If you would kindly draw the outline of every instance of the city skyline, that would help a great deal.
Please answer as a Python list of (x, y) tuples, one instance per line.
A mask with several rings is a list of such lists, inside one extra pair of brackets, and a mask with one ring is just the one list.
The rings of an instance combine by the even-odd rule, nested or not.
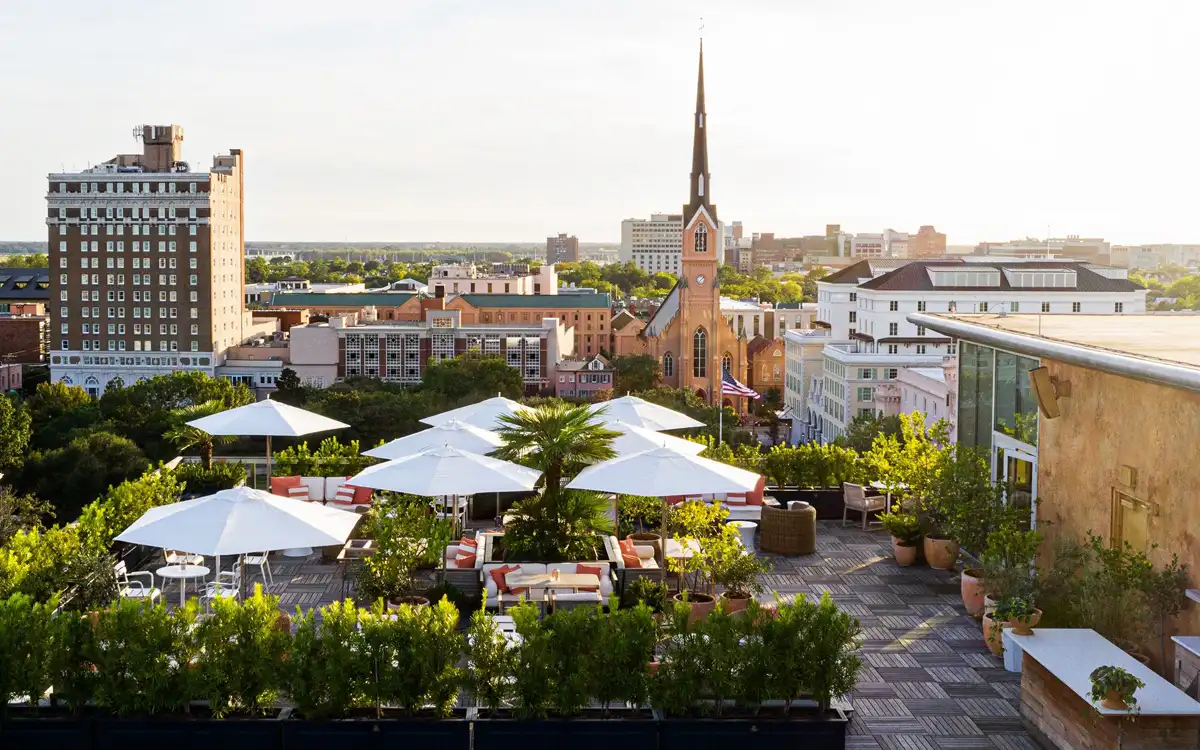
[[(1002, 16), (940, 2), (924, 2), (915, 11), (864, 0), (832, 7), (764, 1), (740, 4), (736, 15), (715, 4), (613, 2), (598, 10), (529, 0), (494, 9), (476, 2), (408, 3), (403, 11), (377, 3), (333, 11), (303, 1), (282, 18), (263, 2), (110, 14), (77, 2), (0, 11), (0, 65), (14, 116), (0, 122), (0, 135), (14, 178), (0, 184), (0, 238), (23, 241), (44, 235), (44, 176), (139, 150), (129, 133), (135, 124), (176, 122), (186, 126), (186, 157), (197, 164), (231, 148), (244, 148), (247, 160), (247, 240), (531, 242), (565, 231), (586, 243), (618, 241), (621, 219), (672, 210), (686, 178), (695, 47), (703, 14), (712, 136), (710, 164), (725, 218), (779, 236), (820, 233), (828, 222), (852, 232), (909, 231), (934, 223), (954, 244), (1071, 234), (1105, 237), (1114, 243), (1189, 242), (1187, 176), (1200, 162), (1185, 133), (1195, 106), (1174, 94), (1184, 83), (1189, 8), (1150, 2), (1134, 18), (1085, 3), (1013, 4)], [(71, 55), (43, 55), (47, 39), (62, 47), (112, 44), (91, 82)]]

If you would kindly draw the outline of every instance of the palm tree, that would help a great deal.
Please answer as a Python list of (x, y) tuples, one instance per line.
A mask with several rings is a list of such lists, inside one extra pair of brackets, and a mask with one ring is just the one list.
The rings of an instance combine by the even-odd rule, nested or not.
[(617, 456), (610, 443), (621, 434), (604, 426), (586, 406), (546, 405), (539, 408), (500, 418), (501, 426), (496, 430), (505, 443), (492, 454), (499, 458), (516, 462), (542, 471), (544, 480), (543, 499), (546, 515), (557, 518), (559, 501), (564, 478), (571, 477), (587, 466)]
[(227, 444), (237, 441), (235, 436), (215, 436), (186, 423), (224, 411), (228, 408), (221, 400), (212, 400), (173, 410), (170, 419), (171, 426), (164, 434), (164, 438), (182, 451), (195, 449), (200, 453), (202, 465), (205, 470), (211, 469), (214, 444)]

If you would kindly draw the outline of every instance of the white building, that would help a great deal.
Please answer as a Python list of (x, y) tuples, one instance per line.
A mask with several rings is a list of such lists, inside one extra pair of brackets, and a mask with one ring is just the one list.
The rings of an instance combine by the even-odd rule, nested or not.
[(432, 270), (427, 288), (436, 298), (458, 294), (477, 294), (558, 295), (558, 277), (554, 266), (550, 264), (543, 265), (534, 273), (521, 275), (482, 272), (474, 263), (437, 265)]
[(956, 393), (952, 393), (953, 371), (958, 365), (955, 357), (945, 357), (941, 367), (914, 367), (901, 369), (895, 382), (876, 387), (876, 400), (877, 410), (887, 417), (905, 413), (920, 412), (924, 417), (925, 424), (929, 426), (941, 419), (946, 419), (952, 426), (950, 440), (955, 441), (954, 428), (956, 421)]
[(1176, 265), (1188, 268), (1200, 267), (1200, 245), (1176, 244), (1152, 244), (1150, 245), (1124, 246), (1113, 246), (1111, 250), (1114, 264), (1126, 266), (1131, 269), (1146, 269), (1153, 270), (1165, 265)]
[(789, 329), (784, 334), (785, 352), (784, 405), (793, 417), (790, 443), (808, 442), (816, 438), (813, 428), (817, 416), (809, 406), (809, 392), (813, 385), (820, 382), (824, 358), (824, 347), (829, 341), (829, 331), (825, 329)]
[(906, 315), (915, 312), (1085, 314), (1144, 313), (1147, 290), (1128, 280), (1127, 270), (1085, 263), (1039, 260), (1003, 260), (976, 256), (961, 260), (906, 261), (890, 259), (861, 261), (818, 282), (818, 311), (815, 325), (829, 330), (819, 388), (809, 381), (809, 417), (820, 440), (827, 442), (844, 433), (846, 425), (859, 413), (879, 411), (875, 390), (898, 379), (901, 370), (910, 367), (941, 367), (943, 357), (956, 355), (955, 342), (907, 322)]
[(884, 257), (895, 258), (906, 258), (909, 256), (908, 247), (910, 236), (908, 233), (888, 229), (883, 232), (884, 248)]
[(863, 258), (884, 258), (885, 239), (883, 233), (860, 233), (850, 237), (850, 257)]
[[(648, 219), (627, 219), (622, 222), (622, 242), (619, 254), (620, 262), (634, 262), (640, 269), (652, 274), (661, 271), (679, 275), (681, 271), (683, 222), (681, 214), (654, 214)], [(718, 235), (725, 237), (724, 224), (718, 224)]]

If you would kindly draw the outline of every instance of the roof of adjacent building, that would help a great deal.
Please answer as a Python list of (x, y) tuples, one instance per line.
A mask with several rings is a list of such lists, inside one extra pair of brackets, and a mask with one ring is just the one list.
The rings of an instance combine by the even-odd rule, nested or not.
[(591, 295), (531, 295), (470, 293), (457, 296), (475, 307), (543, 308), (572, 308), (607, 309), (611, 308), (610, 294), (602, 293)]
[(616, 331), (624, 330), (625, 326), (638, 319), (627, 310), (622, 310), (614, 316), (610, 322), (611, 330)]
[(581, 360), (564, 360), (558, 363), (556, 369), (564, 371), (577, 371), (586, 369), (589, 364), (595, 360), (599, 360), (606, 369), (612, 369), (610, 362), (601, 355), (596, 355), (590, 358)]
[(285, 308), (330, 307), (398, 307), (417, 295), (412, 293), (394, 292), (323, 293), (319, 292), (280, 292), (273, 295), (268, 306)]
[[(1096, 265), (1077, 262), (1051, 261), (968, 263), (940, 260), (914, 261), (870, 279), (858, 285), (863, 289), (897, 291), (957, 291), (1078, 292), (1131, 292), (1145, 288), (1126, 278), (1111, 278), (1095, 270)], [(1053, 286), (1039, 287), (1012, 285), (1005, 271), (1038, 271), (1073, 270), (1076, 282), (1074, 287)], [(936, 285), (929, 271), (943, 269), (956, 271), (983, 272), (990, 270), (999, 271), (999, 284), (974, 286), (956, 285)]]
[(49, 269), (7, 268), (0, 268), (0, 299), (13, 300), (47, 301), (50, 295), (49, 286)]
[(781, 341), (777, 342), (776, 340), (769, 339), (761, 335), (756, 335), (747, 345), (747, 356), (752, 357), (758, 353), (769, 348), (774, 344), (778, 343), (782, 345)]
[(1126, 377), (1200, 392), (1200, 323), (1200, 315), (1185, 313), (1116, 314), (1108, 315), (960, 315), (915, 313), (908, 316), (909, 321), (956, 338), (1029, 356), (1055, 360)]
[[(818, 280), (823, 283), (844, 284), (857, 284), (913, 262), (907, 259), (893, 258), (874, 258), (861, 260)], [(962, 262), (958, 260), (947, 260), (946, 263)]]
[(904, 371), (939, 382), (945, 383), (945, 370), (942, 368), (911, 367), (903, 369)]
[(786, 302), (776, 304), (776, 309), (793, 310), (816, 309), (817, 307), (816, 303), (808, 302)]

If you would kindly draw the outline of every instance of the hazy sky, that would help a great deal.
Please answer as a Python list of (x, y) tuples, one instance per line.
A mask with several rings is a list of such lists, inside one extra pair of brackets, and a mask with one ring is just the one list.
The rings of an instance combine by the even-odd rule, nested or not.
[(148, 3), (0, 1), (0, 239), (45, 239), (45, 174), (140, 149), (131, 136), (134, 125), (178, 123), (185, 127), (184, 157), (206, 169), (213, 154), (236, 146), (246, 151), (247, 237), (251, 240), (533, 241), (563, 230), (588, 241), (618, 241), (620, 219), (680, 208), (687, 198), (698, 28), (703, 15), (713, 194), (723, 219), (781, 235), (820, 233), (827, 221), (857, 232), (935, 224), (954, 244), (1073, 232), (1123, 242), (1200, 242), (1196, 201), (1200, 2), (1158, 0), (945, 0), (392, 0), (388, 2), (222, 0)]

